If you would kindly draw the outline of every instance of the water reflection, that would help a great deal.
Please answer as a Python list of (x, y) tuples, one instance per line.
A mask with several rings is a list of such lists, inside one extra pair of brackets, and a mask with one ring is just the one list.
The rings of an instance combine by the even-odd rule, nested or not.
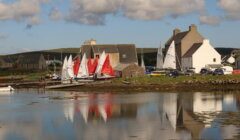
[(175, 93), (159, 93), (125, 94), (113, 94), (107, 93), (99, 94), (95, 93), (57, 92), (48, 92), (44, 94), (37, 94), (37, 91), (31, 90), (27, 91), (19, 91), (12, 95), (0, 95), (0, 139), (20, 140), (45, 139), (55, 140), (72, 139), (105, 139), (103, 140), (118, 139), (124, 140), (133, 139), (210, 139), (237, 139), (239, 134), (240, 118), (239, 108), (240, 106), (240, 95), (233, 93), (228, 94), (216, 93), (183, 93), (179, 94)]

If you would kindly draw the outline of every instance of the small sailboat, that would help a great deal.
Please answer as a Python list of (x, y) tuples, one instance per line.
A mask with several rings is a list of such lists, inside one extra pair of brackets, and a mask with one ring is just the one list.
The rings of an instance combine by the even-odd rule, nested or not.
[(145, 70), (146, 67), (145, 66), (144, 59), (143, 50), (142, 48), (141, 61), (141, 66), (144, 70), (145, 72), (146, 68)]
[(73, 79), (74, 77), (73, 66), (72, 55), (70, 55), (67, 63), (67, 74), (69, 78), (69, 79)]
[(96, 59), (88, 59), (88, 61), (87, 66), (88, 64), (88, 69), (89, 75), (93, 75), (95, 72), (98, 65), (98, 58), (94, 58)]
[(173, 41), (168, 49), (168, 51), (167, 51), (163, 65), (163, 68), (166, 69), (176, 69), (176, 57), (175, 46), (175, 42)]
[(110, 76), (114, 76), (114, 71), (110, 63), (110, 59), (108, 54), (103, 65), (101, 72), (102, 74)]
[(68, 79), (67, 68), (67, 56), (66, 56), (63, 63), (62, 70), (61, 79), (62, 83), (66, 83), (66, 82), (69, 78)]
[(89, 77), (88, 66), (87, 65), (87, 61), (86, 54), (84, 53), (80, 66), (78, 71), (77, 78), (80, 79), (84, 79)]
[(104, 50), (100, 57), (98, 65), (95, 72), (96, 75), (101, 75), (101, 71), (104, 63), (106, 59), (106, 54)]
[(74, 63), (73, 68), (75, 78), (78, 74), (78, 73), (80, 66), (80, 58), (78, 57), (76, 57), (73, 62)]
[(157, 60), (156, 69), (163, 69), (163, 56), (161, 44), (159, 48), (158, 47)]
[(9, 92), (14, 91), (14, 88), (10, 86), (6, 86), (8, 87), (0, 87), (0, 92)]

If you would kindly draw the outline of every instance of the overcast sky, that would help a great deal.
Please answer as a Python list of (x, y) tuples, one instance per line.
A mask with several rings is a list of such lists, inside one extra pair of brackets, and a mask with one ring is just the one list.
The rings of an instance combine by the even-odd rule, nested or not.
[(39, 50), (54, 48), (79, 47), (85, 40), (93, 38), (100, 44), (115, 43), (120, 44), (133, 43), (140, 47), (158, 47), (160, 43), (164, 44), (168, 38), (172, 35), (172, 30), (177, 27), (183, 30), (188, 30), (189, 24), (196, 24), (201, 34), (206, 38), (208, 38), (214, 47), (240, 47), (239, 37), (240, 31), (240, 0), (0, 0), (0, 54), (13, 53), (26, 51)]

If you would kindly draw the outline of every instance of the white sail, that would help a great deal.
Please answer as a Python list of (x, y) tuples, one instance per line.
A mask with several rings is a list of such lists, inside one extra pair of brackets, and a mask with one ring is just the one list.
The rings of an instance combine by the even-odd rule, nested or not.
[(107, 123), (107, 115), (106, 111), (104, 107), (104, 105), (105, 104), (102, 103), (98, 104), (98, 106), (99, 112), (105, 123), (106, 121)]
[(106, 54), (104, 50), (100, 57), (98, 65), (95, 72), (96, 74), (100, 75), (101, 73), (102, 68), (104, 63), (106, 59)]
[(88, 104), (90, 103), (86, 102), (88, 103), (81, 104), (80, 107), (80, 111), (82, 115), (85, 122), (86, 124), (88, 121), (88, 115), (89, 105)]
[(68, 76), (67, 73), (67, 56), (66, 56), (63, 63), (62, 70), (61, 80), (63, 81), (69, 78), (66, 77)]
[(167, 118), (169, 121), (173, 129), (176, 130), (177, 124), (177, 94), (173, 93), (168, 93), (170, 94), (164, 95), (164, 101), (163, 110), (166, 114)]
[(87, 62), (86, 54), (84, 52), (84, 55), (83, 55), (81, 63), (79, 69), (78, 73), (77, 78), (82, 78), (90, 76), (89, 75), (88, 69)]
[(159, 48), (158, 47), (157, 61), (156, 68), (158, 69), (162, 69), (163, 67), (163, 56), (161, 44)]
[(73, 66), (72, 55), (70, 55), (67, 63), (67, 72), (68, 78), (73, 78), (74, 77)]
[(167, 51), (163, 65), (163, 68), (167, 68), (176, 69), (176, 57), (175, 46), (175, 42), (173, 41), (168, 49), (168, 51)]

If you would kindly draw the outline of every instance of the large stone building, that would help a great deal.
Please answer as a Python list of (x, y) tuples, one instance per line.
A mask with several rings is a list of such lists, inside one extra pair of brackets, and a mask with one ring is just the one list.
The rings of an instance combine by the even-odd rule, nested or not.
[(102, 52), (105, 51), (105, 53), (109, 55), (110, 59), (110, 62), (113, 68), (117, 66), (119, 64), (130, 64), (134, 63), (137, 64), (138, 62), (136, 48), (134, 44), (97, 44), (93, 42), (95, 41), (89, 42), (90, 41), (86, 42), (81, 47), (81, 54), (82, 56), (85, 52), (87, 58), (99, 58)]
[(135, 77), (144, 75), (144, 69), (139, 66), (138, 65), (138, 61), (137, 52), (136, 48), (134, 44), (97, 44), (95, 40), (89, 40), (84, 42), (84, 44), (80, 47), (82, 57), (85, 53), (88, 59), (90, 58), (92, 59), (99, 58), (103, 51), (105, 51), (106, 54), (109, 55), (110, 59), (111, 66), (112, 66), (116, 73), (115, 73), (117, 77)]
[(170, 38), (165, 44), (165, 46), (166, 52), (170, 46), (173, 40), (175, 43), (176, 55), (177, 59), (176, 57), (178, 63), (177, 64), (177, 69), (181, 69), (181, 65), (182, 65), (181, 59), (184, 55), (193, 45), (193, 44), (198, 43), (202, 43), (204, 39), (204, 37), (198, 32), (197, 27), (196, 25), (192, 25), (190, 26), (188, 31), (181, 32), (180, 29), (174, 29), (173, 34)]

